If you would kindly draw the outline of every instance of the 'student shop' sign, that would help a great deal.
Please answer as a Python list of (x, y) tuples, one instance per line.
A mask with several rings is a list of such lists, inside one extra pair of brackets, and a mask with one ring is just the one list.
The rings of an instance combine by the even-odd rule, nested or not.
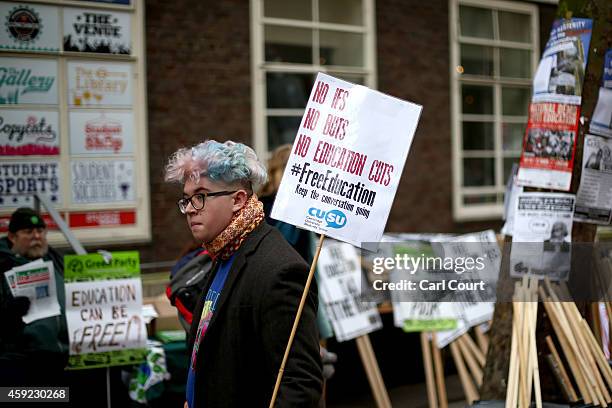
[(60, 153), (59, 140), (59, 116), (57, 111), (29, 111), (0, 109), (0, 156), (25, 155), (57, 155)]
[(126, 153), (133, 153), (134, 149), (134, 131), (133, 116), (131, 112), (112, 112), (108, 113), (100, 112), (92, 112), (74, 111), (70, 113), (70, 141), (72, 154), (83, 154), (102, 155)]

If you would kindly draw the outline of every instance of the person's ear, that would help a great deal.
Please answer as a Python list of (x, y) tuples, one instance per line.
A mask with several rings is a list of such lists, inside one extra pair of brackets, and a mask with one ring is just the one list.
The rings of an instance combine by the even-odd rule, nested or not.
[(13, 246), (15, 243), (16, 237), (16, 233), (10, 232), (8, 232), (8, 236), (7, 234), (8, 239), (11, 243)]
[(241, 189), (237, 191), (233, 197), (233, 203), (232, 212), (236, 212), (243, 208), (246, 204), (248, 200), (249, 196), (246, 191)]

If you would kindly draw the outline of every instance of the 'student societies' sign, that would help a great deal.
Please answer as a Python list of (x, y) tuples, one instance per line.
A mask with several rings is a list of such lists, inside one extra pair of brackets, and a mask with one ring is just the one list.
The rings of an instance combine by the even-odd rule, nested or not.
[(71, 162), (71, 177), (72, 199), (72, 203), (104, 203), (133, 202), (135, 199), (135, 185), (134, 160), (123, 160), (119, 161), (107, 160), (75, 160)]
[(141, 315), (142, 303), (142, 291), (140, 277), (139, 257), (137, 252), (112, 252), (112, 258), (106, 260), (100, 254), (76, 255), (68, 255), (64, 257), (66, 288), (66, 315), (69, 337), (69, 368), (78, 369), (131, 364), (135, 364), (144, 361), (147, 334), (145, 324)]
[(422, 107), (324, 74), (319, 73), (314, 84), (272, 211), (273, 218), (361, 247), (363, 242), (380, 242), (419, 118)]

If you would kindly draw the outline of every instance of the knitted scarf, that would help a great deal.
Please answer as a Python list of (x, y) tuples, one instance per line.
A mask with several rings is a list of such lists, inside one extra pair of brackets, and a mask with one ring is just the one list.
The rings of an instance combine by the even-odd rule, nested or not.
[(229, 225), (215, 238), (211, 241), (203, 245), (214, 260), (227, 260), (237, 251), (246, 237), (261, 223), (264, 218), (263, 204), (254, 193), (247, 201), (244, 207), (235, 213)]

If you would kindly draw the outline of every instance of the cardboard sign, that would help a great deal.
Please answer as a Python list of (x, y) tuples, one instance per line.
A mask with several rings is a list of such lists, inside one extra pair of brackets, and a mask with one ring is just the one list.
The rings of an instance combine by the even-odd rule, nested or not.
[(361, 247), (363, 242), (380, 242), (419, 118), (422, 107), (390, 96), (319, 73), (310, 96), (272, 211), (273, 218)]
[(104, 155), (134, 152), (134, 125), (133, 114), (130, 112), (112, 112), (106, 113), (103, 111), (98, 112), (80, 111), (73, 111), (69, 113), (70, 123), (70, 136), (71, 154), (78, 154)]
[(142, 315), (142, 290), (140, 278), (139, 257), (138, 252), (113, 252), (110, 261), (98, 254), (80, 255), (69, 255), (64, 257), (66, 289), (66, 317), (70, 344), (69, 349), (69, 367), (75, 369), (134, 364), (144, 360), (147, 333)]
[(64, 29), (63, 34), (64, 51), (116, 54), (131, 54), (131, 26), (129, 13), (104, 10), (65, 8), (63, 14)]
[(0, 163), (0, 209), (11, 208), (15, 208), (23, 206), (33, 206), (34, 202), (33, 193), (40, 193), (45, 194), (53, 204), (61, 204), (60, 181), (60, 170), (59, 161), (37, 160), (27, 160), (29, 161), (9, 162)]
[(57, 83), (57, 60), (52, 60), (35, 58), (14, 58), (0, 57), (0, 104), (58, 104)]
[(55, 111), (31, 111), (0, 109), (0, 156), (29, 155), (58, 155), (60, 150), (59, 114)]
[(33, 4), (12, 3), (2, 2), (0, 5), (0, 19), (4, 22), (4, 26), (0, 33), (0, 49), (7, 50), (17, 50), (40, 51), (54, 52), (59, 51), (59, 9), (56, 7)]
[(134, 162), (133, 160), (114, 161), (110, 160), (88, 161), (81, 160), (71, 162), (71, 179), (72, 203), (102, 203), (133, 202), (135, 199), (135, 185)]
[(132, 66), (128, 63), (93, 63), (71, 62), (68, 65), (68, 97), (69, 105), (74, 107), (83, 106), (106, 106), (131, 107), (133, 98), (132, 93)]
[(331, 321), (337, 341), (350, 340), (382, 328), (382, 322), (375, 303), (363, 301), (360, 288), (361, 276), (361, 271), (359, 255), (356, 249), (348, 244), (327, 240), (323, 246), (317, 262), (319, 291), (327, 315)]

